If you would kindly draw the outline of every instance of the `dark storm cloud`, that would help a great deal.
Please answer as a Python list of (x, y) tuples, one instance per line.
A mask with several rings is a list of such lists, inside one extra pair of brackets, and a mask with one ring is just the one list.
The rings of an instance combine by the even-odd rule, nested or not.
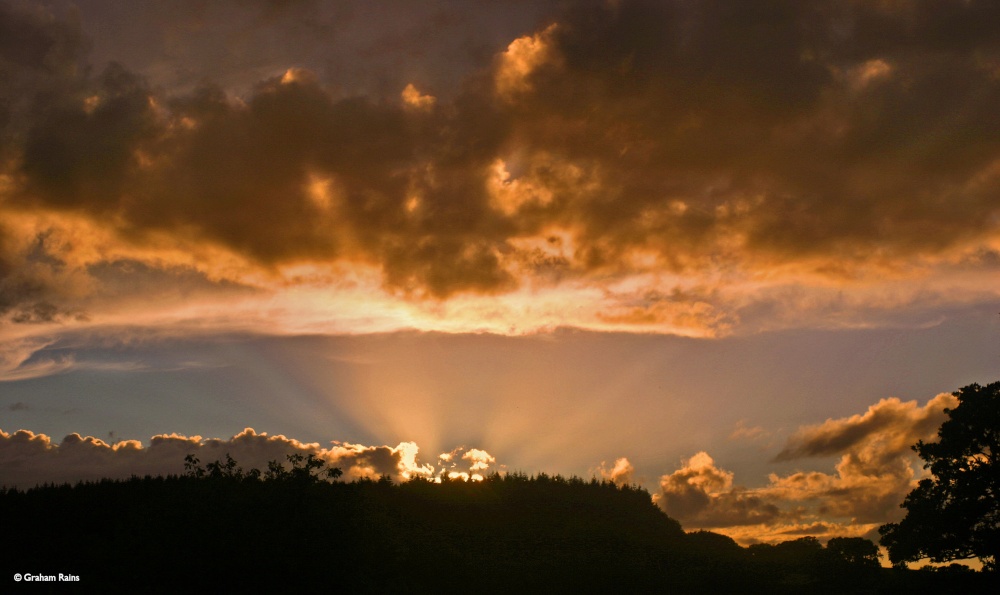
[[(299, 259), (330, 260), (341, 256), (380, 264), (390, 287), (423, 290), (439, 296), (463, 289), (490, 290), (506, 278), (490, 248), (503, 242), (502, 226), (486, 208), (483, 178), (490, 148), (498, 141), (490, 121), (475, 122), (476, 114), (463, 119), (462, 137), (450, 138), (449, 117), (407, 113), (400, 105), (376, 103), (361, 97), (335, 99), (305, 72), (263, 82), (246, 104), (234, 104), (207, 90), (196, 99), (174, 104), (174, 109), (195, 121), (194, 129), (165, 141), (173, 153), (155, 174), (158, 181), (128, 212), (135, 225), (145, 228), (164, 225), (193, 226), (207, 236), (267, 264)], [(419, 212), (407, 212), (406, 203), (415, 194), (420, 196)], [(489, 144), (485, 150), (469, 145), (478, 142)]]
[(45, 237), (38, 237), (30, 246), (22, 247), (12, 240), (6, 229), (0, 223), (0, 321), (6, 316), (12, 323), (37, 323), (50, 322), (72, 313), (68, 306), (59, 306), (55, 304), (65, 302), (74, 293), (73, 286), (76, 280), (70, 275), (65, 274), (63, 263), (52, 256), (46, 246)]
[[(499, 293), (517, 287), (533, 259), (516, 241), (556, 228), (570, 230), (574, 247), (545, 278), (610, 278), (635, 272), (625, 263), (636, 250), (654, 255), (656, 266), (686, 273), (712, 267), (750, 268), (809, 260), (815, 271), (835, 275), (972, 245), (995, 239), (1000, 199), (1000, 26), (1000, 6), (982, 2), (859, 3), (622, 1), (574, 3), (533, 34), (496, 48), (491, 67), (466, 75), (463, 84), (422, 102), (400, 99), (401, 83), (390, 93), (346, 94), (333, 73), (294, 70), (259, 83), (240, 99), (208, 83), (189, 93), (169, 93), (115, 63), (93, 73), (78, 67), (84, 53), (77, 27), (37, 12), (2, 7), (2, 27), (19, 33), (1, 44), (6, 111), (25, 114), (4, 142), (13, 206), (84, 214), (139, 244), (151, 233), (166, 233), (225, 247), (266, 268), (301, 262), (359, 261), (381, 268), (386, 288), (408, 295), (444, 298), (460, 292)], [(254, 29), (317, 9), (280, 3), (260, 10)], [(206, 8), (184, 14), (213, 23)], [(478, 9), (455, 10), (468, 19)]]
[(468, 73), (488, 65), (495, 52), (517, 37), (530, 32), (564, 0), (509, 0), (482, 2), (463, 0), (412, 0), (403, 4), (394, 0), (282, 1), (230, 0), (149, 0), (125, 5), (115, 0), (45, 0), (56, 15), (82, 13), (82, 28), (92, 39), (92, 56), (95, 64), (117, 61), (147, 77), (153, 85), (176, 92), (187, 92), (208, 81), (240, 93), (248, 91), (255, 83), (294, 66), (314, 71), (341, 93), (366, 95), (381, 99), (396, 97), (402, 87), (411, 82), (451, 96)]
[[(552, 58), (531, 74), (532, 90), (515, 99), (521, 137), (537, 151), (554, 151), (603, 172), (605, 193), (592, 201), (558, 200), (552, 210), (569, 210), (584, 221), (591, 246), (610, 241), (612, 246), (651, 245), (665, 253), (712, 254), (713, 241), (732, 232), (745, 236), (746, 247), (782, 260), (812, 254), (860, 257), (874, 249), (893, 255), (932, 250), (994, 230), (998, 199), (996, 173), (987, 169), (999, 156), (997, 120), (991, 115), (1000, 103), (998, 34), (982, 22), (1000, 23), (1000, 8), (990, 3), (830, 3), (772, 2), (624, 2), (579, 6), (551, 33)], [(685, 201), (687, 209), (671, 214), (664, 208), (672, 197)], [(969, 24), (972, 42), (961, 31)]]
[[(24, 152), (26, 136), (34, 123), (39, 109), (65, 100), (76, 92), (85, 73), (87, 45), (77, 21), (56, 19), (43, 8), (27, 5), (13, 6), (0, 2), (0, 209), (4, 206), (13, 183), (6, 175)], [(4, 217), (0, 221), (0, 319), (8, 315), (12, 322), (26, 323), (51, 321), (61, 314), (62, 308), (53, 303), (60, 300), (60, 262), (46, 250), (44, 237), (23, 239)]]
[(15, 8), (5, 3), (0, 3), (0, 157), (7, 157), (6, 149), (11, 135), (20, 131), (19, 125), (40, 94), (59, 95), (67, 92), (67, 83), (73, 80), (82, 66), (87, 45), (77, 22), (56, 19), (42, 8), (21, 6)]
[(28, 181), (26, 192), (57, 208), (83, 208), (101, 215), (114, 213), (128, 197), (129, 189), (125, 187), (126, 177), (135, 166), (135, 152), (157, 132), (154, 116), (149, 103), (150, 95), (141, 79), (113, 63), (91, 82), (86, 91), (92, 94), (70, 98), (62, 97), (36, 103), (31, 127), (25, 138), (20, 169)]

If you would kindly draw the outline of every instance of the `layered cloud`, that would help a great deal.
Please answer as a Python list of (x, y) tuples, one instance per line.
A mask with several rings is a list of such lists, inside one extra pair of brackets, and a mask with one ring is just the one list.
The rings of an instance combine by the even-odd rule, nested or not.
[(945, 417), (944, 409), (958, 404), (951, 394), (940, 394), (921, 406), (915, 401), (903, 402), (896, 398), (884, 399), (861, 414), (804, 427), (789, 438), (775, 461), (838, 457), (832, 473), (821, 471), (800, 471), (787, 475), (770, 474), (767, 485), (759, 488), (745, 488), (734, 483), (734, 474), (719, 467), (707, 453), (700, 452), (684, 462), (679, 470), (662, 477), (654, 499), (664, 511), (681, 521), (687, 529), (699, 528), (721, 531), (745, 543), (760, 541), (780, 541), (805, 534), (829, 537), (840, 535), (871, 535), (877, 526), (902, 516), (898, 506), (915, 484), (914, 455), (910, 447), (919, 440), (931, 440)]
[(39, 484), (98, 480), (102, 478), (122, 479), (132, 476), (182, 474), (186, 455), (193, 455), (205, 464), (230, 456), (244, 469), (266, 470), (270, 461), (285, 462), (289, 454), (312, 454), (333, 467), (340, 468), (346, 480), (387, 476), (399, 481), (419, 476), (433, 479), (444, 473), (469, 479), (469, 473), (486, 474), (496, 460), (485, 451), (471, 448), (461, 460), (470, 461), (467, 469), (457, 463), (441, 469), (417, 461), (419, 449), (415, 443), (404, 442), (395, 447), (373, 446), (336, 442), (325, 448), (316, 443), (304, 443), (284, 436), (259, 433), (249, 427), (228, 440), (171, 434), (153, 436), (147, 446), (133, 439), (109, 443), (95, 437), (70, 434), (57, 443), (47, 436), (26, 430), (7, 433), (0, 430), (0, 485), (25, 489)]
[[(0, 5), (0, 278), (0, 312), (10, 333), (44, 335), (46, 325), (110, 324), (133, 303), (145, 303), (143, 324), (258, 325), (269, 329), (326, 324), (338, 333), (408, 328), (521, 332), (561, 326), (706, 335), (789, 327), (933, 323), (943, 308), (998, 299), (980, 279), (1000, 266), (1000, 136), (994, 115), (1000, 103), (1000, 34), (986, 25), (1000, 17), (992, 2), (832, 3), (574, 2), (523, 36), (498, 42), (477, 70), (462, 62), (462, 83), (442, 74), (426, 79), (453, 85), (441, 90), (412, 79), (379, 94), (338, 70), (301, 69), (289, 53), (275, 51), (284, 63), (255, 58), (256, 85), (238, 87), (220, 72), (199, 86), (162, 87), (119, 64), (91, 64), (81, 25), (39, 9)], [(280, 11), (259, 17), (248, 30), (301, 21)], [(143, 287), (151, 276), (176, 289), (174, 302)], [(303, 33), (313, 51), (321, 36)]]

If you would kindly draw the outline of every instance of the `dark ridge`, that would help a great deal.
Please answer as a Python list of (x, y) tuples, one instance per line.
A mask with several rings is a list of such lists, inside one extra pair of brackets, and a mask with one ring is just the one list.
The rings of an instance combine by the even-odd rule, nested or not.
[(0, 491), (5, 549), (6, 584), (35, 592), (60, 591), (61, 583), (29, 584), (10, 582), (14, 573), (78, 575), (82, 584), (141, 592), (327, 591), (358, 593), (488, 592), (681, 593), (987, 593), (989, 574), (955, 570), (930, 572), (880, 568), (874, 544), (861, 538), (843, 538), (824, 547), (812, 536), (775, 546), (741, 547), (728, 537), (704, 531), (688, 533), (656, 507), (644, 489), (601, 481), (515, 473), (489, 476), (480, 482), (413, 480), (397, 485), (388, 478), (351, 482), (327, 481), (320, 464), (310, 458), (292, 462), (291, 470), (276, 464), (265, 473), (244, 472), (231, 461), (199, 467), (189, 459), (189, 474)]

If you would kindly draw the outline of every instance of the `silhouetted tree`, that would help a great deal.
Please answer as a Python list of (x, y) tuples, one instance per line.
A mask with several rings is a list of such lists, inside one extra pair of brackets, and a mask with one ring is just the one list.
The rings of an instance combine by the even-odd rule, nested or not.
[(225, 462), (217, 460), (202, 467), (199, 459), (192, 454), (186, 455), (184, 466), (187, 477), (196, 478), (250, 480), (261, 480), (307, 484), (316, 483), (325, 479), (337, 479), (343, 474), (339, 468), (332, 467), (312, 453), (305, 455), (298, 453), (286, 455), (289, 467), (276, 460), (268, 461), (266, 473), (254, 468), (245, 472), (227, 452)]
[(935, 563), (978, 557), (987, 569), (997, 570), (997, 559), (1000, 554), (1000, 466), (997, 459), (1000, 449), (1000, 381), (984, 386), (972, 384), (953, 393), (959, 400), (959, 406), (944, 411), (949, 417), (938, 430), (938, 440), (932, 443), (918, 442), (914, 448), (934, 477), (921, 481), (901, 505), (908, 511), (902, 522), (880, 526), (881, 543), (888, 548), (890, 559), (895, 565), (928, 557)]
[(199, 465), (200, 460), (192, 454), (188, 454), (185, 458), (184, 466), (187, 475), (191, 477), (200, 478), (205, 475), (205, 469)]
[(859, 537), (834, 537), (828, 541), (826, 549), (834, 559), (851, 564), (873, 567), (879, 567), (879, 553), (877, 545), (870, 540)]

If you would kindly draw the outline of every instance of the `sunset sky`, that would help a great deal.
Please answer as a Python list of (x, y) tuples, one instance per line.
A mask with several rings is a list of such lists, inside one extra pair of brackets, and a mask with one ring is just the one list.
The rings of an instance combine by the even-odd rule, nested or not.
[(934, 435), (959, 386), (1000, 380), (1000, 3), (974, 0), (768, 1), (249, 1), (0, 0), (0, 485), (181, 471), (185, 453), (258, 465), (296, 449), (317, 452), (355, 477), (540, 471), (639, 483), (685, 528), (724, 531), (742, 543), (863, 534), (903, 516), (898, 504), (924, 472), (909, 445)]

